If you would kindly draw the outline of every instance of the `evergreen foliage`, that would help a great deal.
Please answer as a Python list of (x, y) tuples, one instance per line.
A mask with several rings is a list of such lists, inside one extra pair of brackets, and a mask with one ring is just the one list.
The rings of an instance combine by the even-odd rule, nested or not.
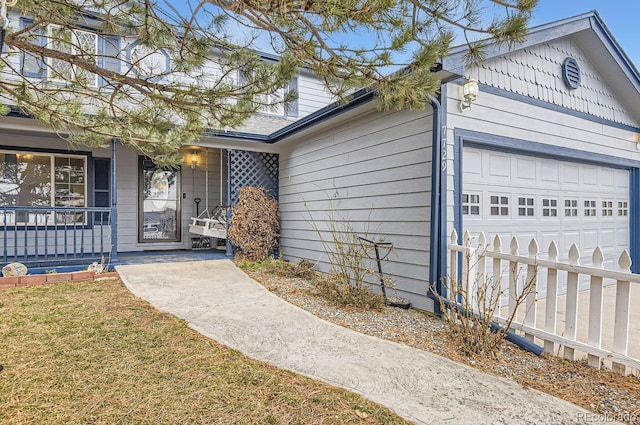
[[(469, 60), (479, 60), (488, 42), (513, 43), (523, 39), (530, 14), (538, 0), (187, 0), (183, 3), (156, 0), (20, 0), (8, 10), (29, 18), (25, 26), (5, 28), (4, 52), (0, 58), (0, 96), (3, 104), (13, 106), (51, 127), (71, 143), (100, 148), (115, 139), (163, 165), (179, 163), (178, 148), (196, 142), (207, 129), (237, 129), (248, 117), (263, 109), (291, 102), (298, 94), (285, 89), (301, 67), (307, 67), (319, 77), (337, 98), (347, 101), (356, 89), (367, 88), (376, 91), (379, 109), (423, 108), (429, 96), (438, 91), (440, 82), (433, 71), (442, 56), (446, 55), (456, 34), (462, 35), (470, 47)], [(87, 31), (138, 43), (137, 49), (100, 49)], [(47, 78), (25, 77), (21, 71), (25, 64), (41, 68)], [(255, 49), (275, 51), (280, 60), (266, 60)], [(368, 42), (355, 45), (353, 34), (364, 35)], [(217, 70), (206, 64), (211, 57), (221, 66)], [(120, 60), (119, 70), (112, 64)], [(19, 78), (5, 78), (10, 74)]]

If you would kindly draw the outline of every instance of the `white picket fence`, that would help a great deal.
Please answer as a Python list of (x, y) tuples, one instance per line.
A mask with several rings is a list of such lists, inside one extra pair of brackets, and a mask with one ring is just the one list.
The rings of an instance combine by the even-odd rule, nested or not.
[[(579, 250), (575, 244), (571, 246), (568, 255), (568, 262), (559, 262), (557, 245), (554, 241), (549, 245), (547, 259), (540, 258), (537, 240), (531, 239), (526, 255), (520, 255), (517, 237), (512, 238), (508, 253), (502, 251), (502, 240), (496, 234), (491, 247), (484, 233), (479, 234), (476, 246), (472, 248), (470, 233), (464, 232), (462, 246), (458, 242), (458, 234), (454, 229), (448, 247), (450, 255), (449, 278), (451, 282), (457, 282), (461, 290), (473, 297), (479, 282), (502, 282), (503, 273), (508, 275), (508, 283), (501, 285), (502, 297), (508, 299), (508, 305), (497, 310), (492, 320), (502, 325), (515, 309), (517, 318), (525, 316), (512, 322), (511, 329), (523, 333), (528, 340), (544, 343), (544, 352), (554, 354), (558, 343), (563, 347), (563, 355), (566, 359), (575, 360), (577, 351), (588, 354), (588, 364), (599, 369), (603, 360), (610, 361), (613, 370), (623, 374), (629, 372), (628, 368), (640, 371), (640, 360), (628, 356), (630, 320), (630, 295), (631, 285), (640, 285), (640, 275), (631, 273), (631, 258), (625, 249), (618, 259), (619, 271), (603, 269), (604, 257), (599, 246), (594, 250), (591, 267), (580, 265)], [(586, 341), (577, 340), (579, 295), (579, 281), (585, 277), (590, 281), (589, 305), (587, 314), (588, 336)], [(537, 312), (538, 294), (537, 287), (539, 278), (544, 272), (546, 279), (546, 305), (543, 323), (538, 323)], [(613, 343), (610, 349), (602, 349), (603, 321), (606, 314), (613, 314)], [(526, 269), (526, 282), (532, 282), (534, 289), (517, 308), (515, 301), (519, 290), (520, 271)], [(564, 329), (558, 329), (559, 321), (558, 300), (559, 278), (562, 284), (566, 283), (566, 302), (564, 314), (565, 320)], [(604, 280), (615, 286), (615, 307), (607, 311), (603, 311)], [(523, 308), (524, 312), (516, 311)]]

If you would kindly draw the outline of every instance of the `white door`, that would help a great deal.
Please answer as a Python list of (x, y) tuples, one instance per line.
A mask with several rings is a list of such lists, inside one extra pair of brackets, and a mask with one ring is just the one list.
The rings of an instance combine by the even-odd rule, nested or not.
[(517, 235), (520, 245), (519, 253), (526, 253), (531, 238), (537, 238), (541, 254), (545, 259), (552, 240), (557, 242), (560, 260), (566, 259), (570, 247), (574, 242), (580, 250), (581, 264), (591, 264), (594, 249), (600, 245), (605, 257), (605, 267), (617, 267), (617, 260), (623, 249), (629, 249), (629, 174), (628, 170), (556, 160), (468, 147), (464, 149), (463, 161), (462, 214), (463, 229), (469, 231), (474, 238), (483, 230), (492, 242), (495, 234), (501, 235), (504, 251), (508, 251), (511, 238)]

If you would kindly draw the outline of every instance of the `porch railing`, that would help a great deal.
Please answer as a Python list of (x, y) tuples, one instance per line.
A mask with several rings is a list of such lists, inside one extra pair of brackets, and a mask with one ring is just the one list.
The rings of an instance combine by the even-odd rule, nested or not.
[[(504, 325), (515, 310), (512, 329), (523, 333), (528, 340), (543, 343), (545, 352), (554, 354), (558, 344), (563, 347), (563, 357), (574, 361), (577, 351), (587, 354), (589, 365), (599, 368), (604, 360), (610, 361), (614, 371), (625, 374), (631, 368), (640, 372), (640, 359), (629, 356), (631, 291), (632, 285), (640, 285), (640, 275), (631, 273), (631, 258), (625, 249), (618, 258), (618, 270), (603, 269), (604, 258), (601, 248), (597, 247), (593, 253), (591, 266), (580, 265), (580, 255), (575, 243), (569, 250), (567, 262), (558, 261), (558, 250), (555, 241), (549, 245), (547, 258), (541, 258), (535, 237), (529, 244), (527, 255), (520, 255), (517, 237), (512, 238), (508, 253), (503, 251), (501, 238), (496, 234), (492, 244), (488, 244), (484, 232), (479, 235), (476, 246), (472, 247), (470, 233), (464, 232), (462, 245), (458, 243), (458, 234), (453, 230), (448, 247), (450, 256), (449, 279), (460, 287), (460, 292), (471, 298), (478, 293), (478, 285), (488, 282), (498, 282), (502, 308), (496, 309), (493, 321)], [(521, 305), (514, 302), (521, 293), (524, 283), (518, 283), (520, 270), (524, 273), (530, 290)], [(603, 348), (603, 321), (609, 324), (607, 339), (613, 339), (609, 347)], [(607, 291), (615, 291), (614, 300), (603, 309), (605, 287)], [(540, 297), (539, 280), (546, 280), (546, 297)], [(579, 321), (580, 298), (588, 296), (588, 305), (583, 305)], [(588, 280), (588, 291), (580, 291), (580, 281)], [(544, 302), (544, 311), (538, 311), (538, 305)], [(579, 333), (587, 336), (578, 338)], [(508, 278), (503, 281), (503, 274)]]
[(87, 262), (109, 258), (113, 248), (111, 219), (113, 215), (109, 207), (22, 207), (0, 206), (0, 240), (2, 244), (0, 251), (0, 261), (5, 263), (10, 262), (21, 262), (29, 267), (67, 264), (80, 261)]

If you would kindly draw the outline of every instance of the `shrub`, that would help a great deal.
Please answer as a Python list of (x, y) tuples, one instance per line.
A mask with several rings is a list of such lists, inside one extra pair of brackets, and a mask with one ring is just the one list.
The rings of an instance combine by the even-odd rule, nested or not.
[(232, 207), (232, 214), (228, 237), (231, 243), (240, 250), (240, 257), (252, 261), (258, 261), (266, 259), (269, 255), (278, 245), (278, 241), (280, 225), (280, 213), (278, 203), (268, 195), (263, 187), (245, 187), (240, 190), (238, 203)]

